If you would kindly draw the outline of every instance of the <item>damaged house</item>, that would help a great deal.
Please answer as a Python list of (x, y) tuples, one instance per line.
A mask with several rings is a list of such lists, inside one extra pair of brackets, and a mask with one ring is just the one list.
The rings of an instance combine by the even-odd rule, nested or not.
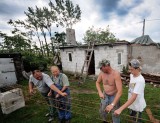
[[(94, 48), (90, 49), (87, 45), (76, 45), (72, 43), (71, 42), (75, 42), (75, 37), (74, 37), (68, 46), (64, 46), (60, 48), (60, 53), (62, 65), (63, 70), (66, 71), (73, 73), (85, 74), (87, 71), (89, 75), (93, 74), (94, 75), (98, 75), (100, 71), (97, 67), (100, 60), (104, 59), (105, 58), (111, 61), (111, 66), (115, 69), (119, 70), (121, 72), (124, 66), (125, 68), (131, 59), (136, 58), (140, 60), (142, 64), (142, 72), (149, 73), (156, 73), (160, 72), (160, 46), (159, 44), (154, 42), (148, 35), (145, 35), (138, 38), (137, 38), (130, 42), (124, 41), (118, 41), (114, 43), (98, 44), (94, 45)], [(84, 65), (87, 60), (87, 57), (91, 57), (89, 61), (90, 62), (87, 68)]]
[(140, 60), (142, 64), (142, 72), (147, 73), (160, 73), (160, 44), (154, 42), (149, 36), (150, 35), (146, 35), (139, 37), (135, 39), (132, 41), (130, 46), (129, 47), (129, 52), (128, 50), (129, 55), (128, 60), (133, 59), (131, 58), (136, 58)]
[(110, 60), (111, 64), (112, 67), (120, 71), (121, 71), (124, 65), (125, 67), (128, 61), (128, 47), (129, 43), (125, 41), (120, 41), (112, 44), (108, 43), (104, 44), (100, 44), (94, 45), (94, 47), (95, 48), (91, 49), (86, 45), (80, 45), (82, 46), (75, 45), (65, 46), (60, 48), (60, 53), (61, 57), (62, 65), (63, 70), (66, 71), (74, 73), (82, 73), (82, 68), (84, 67), (84, 74), (85, 74), (87, 67), (84, 66), (84, 61), (85, 63), (86, 61), (86, 57), (92, 55), (90, 61), (90, 63), (88, 67), (88, 74), (91, 75), (91, 74), (98, 75), (100, 71), (99, 68), (97, 68), (99, 61), (105, 58), (109, 60)]

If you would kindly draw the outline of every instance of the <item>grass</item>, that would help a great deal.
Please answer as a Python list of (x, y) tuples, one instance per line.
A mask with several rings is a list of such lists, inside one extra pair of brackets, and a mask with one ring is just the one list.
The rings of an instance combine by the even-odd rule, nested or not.
[[(71, 90), (72, 108), (72, 118), (71, 122), (74, 123), (101, 123), (101, 119), (98, 112), (99, 108), (99, 102), (100, 102), (95, 85), (95, 80), (87, 79), (87, 80), (84, 84), (78, 85), (78, 80), (75, 79), (71, 76), (69, 76)], [(42, 97), (38, 92), (34, 95), (33, 96), (29, 96), (28, 91), (28, 81), (24, 81), (21, 83), (25, 99), (26, 106), (7, 115), (2, 115), (2, 113), (0, 113), (0, 122), (3, 123), (47, 123), (48, 119), (44, 116), (47, 112), (47, 105)], [(160, 92), (160, 88), (155, 88), (152, 86), (148, 84), (146, 84), (145, 93), (145, 97), (147, 104), (147, 108), (148, 106), (151, 110), (155, 118), (160, 120), (160, 106), (160, 98), (159, 94)], [(128, 91), (128, 87), (123, 86), (123, 94), (121, 98), (121, 104), (123, 104), (127, 99)], [(121, 123), (125, 123), (128, 118), (126, 115), (128, 115), (127, 109), (122, 113), (121, 118)], [(147, 120), (149, 120), (148, 116), (145, 111), (143, 114), (143, 118)], [(53, 123), (54, 123), (58, 122), (57, 121), (56, 119)], [(111, 116), (108, 116), (109, 119), (111, 119)], [(143, 122), (149, 122), (144, 120)]]

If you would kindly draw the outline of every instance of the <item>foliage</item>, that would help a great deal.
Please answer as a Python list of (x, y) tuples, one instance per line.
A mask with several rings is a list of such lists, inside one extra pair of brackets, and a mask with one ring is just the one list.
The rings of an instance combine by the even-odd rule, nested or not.
[(65, 41), (66, 33), (62, 32), (62, 33), (55, 32), (55, 43), (59, 43), (61, 45), (65, 45)]
[(81, 11), (79, 5), (76, 5), (75, 8), (72, 2), (73, 1), (68, 0), (55, 0), (56, 2), (56, 7), (50, 0), (49, 5), (50, 6), (52, 11), (51, 10), (51, 13), (54, 9), (56, 12), (58, 23), (60, 25), (67, 28), (72, 28), (73, 24), (78, 23), (76, 22), (80, 21), (81, 15)]
[(123, 66), (122, 71), (123, 74), (128, 74), (129, 73), (129, 69), (127, 64), (126, 68), (125, 66)]
[(32, 66), (36, 66), (35, 65), (40, 67), (41, 69), (41, 70), (45, 71), (43, 70), (47, 70), (47, 65), (49, 62), (50, 61), (46, 58), (41, 56), (37, 56), (33, 54), (32, 55), (30, 54), (26, 54), (22, 57), (24, 69), (27, 73), (28, 72), (30, 71)]
[(93, 25), (92, 27), (89, 28), (86, 32), (83, 39), (85, 42), (86, 43), (92, 42), (101, 43), (106, 43), (111, 42), (112, 43), (116, 41), (117, 40), (114, 35), (114, 34), (110, 32), (109, 27), (109, 26), (105, 29), (100, 28), (98, 29), (94, 29)]
[(13, 36), (8, 36), (2, 33), (1, 34), (2, 39), (3, 37), (3, 42), (1, 44), (1, 49), (2, 47), (1, 52), (4, 50), (6, 51), (7, 49), (9, 53), (16, 52), (21, 52), (29, 50), (27, 51), (29, 51), (31, 47), (30, 42), (31, 41), (24, 38), (26, 37), (21, 36), (23, 35), (17, 34)]
[[(0, 37), (2, 37), (4, 42), (0, 46), (3, 49), (9, 49), (9, 52), (15, 51), (13, 50), (19, 51), (23, 50), (24, 51), (28, 51), (23, 47), (29, 47), (29, 52), (33, 51), (34, 52), (39, 54), (40, 55), (50, 57), (51, 53), (53, 57), (55, 52), (54, 52), (56, 41), (65, 45), (65, 36), (64, 32), (60, 33), (58, 31), (56, 35), (54, 35), (53, 30), (56, 26), (58, 28), (60, 24), (60, 26), (70, 28), (79, 21), (80, 21), (81, 15), (81, 11), (79, 6), (77, 5), (73, 5), (72, 1), (68, 0), (55, 0), (55, 6), (51, 0), (48, 4), (48, 6), (44, 6), (43, 8), (37, 6), (33, 7), (28, 7), (27, 11), (24, 12), (26, 16), (26, 20), (18, 20), (20, 19), (13, 21), (11, 18), (7, 23), (14, 27), (11, 31), (14, 36), (12, 37), (8, 36), (0, 31)], [(33, 40), (36, 35), (39, 44), (37, 44), (37, 41)], [(47, 39), (47, 35), (49, 35), (49, 42)], [(15, 45), (17, 46), (13, 46), (13, 44)], [(56, 40), (51, 40), (54, 39)], [(17, 47), (19, 46), (20, 48)]]

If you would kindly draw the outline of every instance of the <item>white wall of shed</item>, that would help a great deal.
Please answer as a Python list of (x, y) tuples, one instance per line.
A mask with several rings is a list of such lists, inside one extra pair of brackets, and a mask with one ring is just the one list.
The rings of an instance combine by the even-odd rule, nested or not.
[[(80, 73), (85, 59), (85, 51), (84, 49), (76, 48), (68, 48), (70, 49), (61, 50), (61, 55), (62, 67), (64, 71), (65, 71), (74, 72), (72, 73), (76, 72)], [(72, 61), (69, 61), (69, 57), (68, 54), (71, 53), (72, 55)]]
[[(123, 66), (126, 66), (128, 62), (127, 57), (128, 52), (127, 49), (127, 45), (120, 45), (111, 47), (105, 46), (100, 46), (95, 48), (95, 74), (98, 75), (100, 71), (100, 70), (101, 69), (97, 68), (99, 61), (100, 61), (105, 58), (106, 59), (110, 61), (111, 65), (112, 68), (118, 70), (120, 73), (122, 70)], [(121, 55), (122, 59), (122, 62), (119, 66), (118, 63), (118, 53), (119, 53), (123, 54)]]
[[(127, 45), (119, 45), (111, 47), (107, 46), (96, 46), (94, 50), (95, 64), (95, 75), (98, 75), (100, 71), (97, 67), (100, 60), (104, 59), (105, 58), (109, 60), (110, 60), (111, 64), (112, 67), (120, 72), (122, 71), (123, 66), (126, 66), (128, 62), (127, 58), (128, 54), (128, 52)], [(75, 73), (76, 72), (81, 73), (81, 71), (85, 58), (85, 49), (87, 49), (87, 47), (85, 48), (71, 48), (61, 49), (61, 54), (62, 66), (64, 71), (67, 71)], [(122, 55), (122, 64), (120, 65), (118, 65), (118, 53), (121, 53)], [(71, 53), (72, 55), (72, 61), (69, 61), (69, 58), (68, 53)]]

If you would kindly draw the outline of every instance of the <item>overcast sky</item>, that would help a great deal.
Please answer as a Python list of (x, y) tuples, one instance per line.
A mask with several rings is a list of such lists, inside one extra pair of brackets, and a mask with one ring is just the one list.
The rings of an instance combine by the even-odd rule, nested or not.
[[(156, 42), (160, 42), (160, 11), (159, 13), (160, 5), (160, 0), (72, 0), (75, 6), (77, 4), (80, 6), (82, 13), (81, 21), (79, 22), (75, 25), (73, 27), (75, 30), (76, 36), (76, 40), (80, 42), (80, 41), (83, 42), (83, 38), (86, 30), (90, 27), (93, 26), (96, 28), (104, 28), (108, 26), (109, 24), (110, 30), (118, 39), (123, 40), (131, 41), (136, 38), (142, 35), (143, 22), (144, 18), (146, 20), (145, 27), (145, 34), (150, 36), (152, 40)], [(9, 33), (11, 29), (11, 26), (7, 24), (8, 19), (19, 20), (17, 19), (24, 20), (25, 18), (24, 11), (28, 11), (27, 10), (28, 7), (43, 6), (47, 6), (48, 2), (48, 0), (0, 0), (0, 31), (10, 34)], [(58, 29), (61, 30), (63, 29)]]

